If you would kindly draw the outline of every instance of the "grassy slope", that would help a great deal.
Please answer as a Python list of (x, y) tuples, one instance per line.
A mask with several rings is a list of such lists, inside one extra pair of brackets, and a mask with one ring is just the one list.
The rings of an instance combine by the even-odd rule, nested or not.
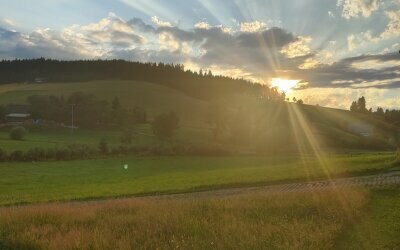
[[(207, 102), (187, 96), (181, 92), (153, 83), (130, 81), (113, 80), (111, 81), (99, 81), (76, 83), (50, 84), (14, 84), (0, 85), (0, 104), (15, 103), (20, 103), (25, 101), (28, 96), (37, 94), (68, 95), (74, 92), (80, 91), (92, 93), (101, 99), (111, 100), (115, 97), (118, 96), (124, 106), (131, 108), (138, 106), (143, 107), (147, 112), (150, 120), (156, 115), (161, 113), (173, 111), (177, 112), (181, 120), (181, 128), (188, 130), (192, 129), (191, 137), (204, 137), (204, 130), (210, 128), (209, 124), (205, 123), (209, 107)], [(345, 131), (348, 124), (357, 123), (366, 123), (372, 125), (377, 128), (376, 131), (388, 131), (388, 125), (374, 117), (354, 114), (347, 111), (317, 107), (306, 105), (298, 105), (287, 103), (284, 108), (291, 114), (289, 120), (293, 127), (298, 127), (301, 134), (307, 129), (301, 126), (301, 119), (312, 123), (313, 132), (319, 141), (344, 141), (348, 142), (352, 145), (358, 145), (359, 137)], [(224, 103), (234, 110), (240, 108), (246, 108), (252, 110), (258, 121), (255, 125), (264, 123), (268, 124), (270, 120), (276, 118), (278, 108), (273, 105), (260, 105), (256, 99), (244, 96), (237, 96), (226, 99)], [(0, 140), (6, 136), (0, 134)], [(255, 106), (248, 105), (255, 102)], [(262, 131), (268, 131), (268, 129), (262, 129)], [(203, 130), (198, 133), (197, 129)], [(255, 109), (259, 109), (256, 113)], [(282, 127), (280, 123), (278, 127)]]
[(202, 101), (187, 96), (178, 91), (156, 84), (144, 82), (128, 81), (115, 80), (111, 81), (100, 81), (76, 83), (50, 84), (14, 84), (0, 85), (0, 104), (17, 103), (23, 103), (29, 95), (62, 95), (67, 96), (74, 92), (87, 92), (95, 94), (98, 98), (111, 101), (114, 97), (118, 96), (122, 104), (126, 107), (132, 108), (136, 106), (142, 107), (146, 109), (151, 117), (160, 113), (174, 111), (178, 113), (183, 121), (189, 121), (198, 124), (204, 123), (206, 104)]
[[(65, 162), (29, 163), (6, 163), (0, 165), (0, 205), (4, 205), (25, 202), (38, 202), (56, 200), (64, 200), (122, 196), (161, 192), (179, 192), (226, 187), (233, 187), (271, 182), (292, 181), (298, 179), (306, 179), (327, 178), (333, 175), (359, 174), (368, 171), (384, 170), (390, 168), (393, 155), (389, 154), (361, 154), (351, 157), (347, 155), (331, 155), (324, 158), (325, 164), (321, 165), (315, 158), (309, 157), (302, 159), (296, 156), (254, 157), (169, 157), (114, 159), (105, 159)], [(123, 170), (124, 164), (129, 164), (129, 170)]]

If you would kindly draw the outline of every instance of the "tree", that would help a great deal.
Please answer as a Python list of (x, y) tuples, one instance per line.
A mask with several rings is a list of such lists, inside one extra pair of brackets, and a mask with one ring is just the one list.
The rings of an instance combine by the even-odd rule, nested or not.
[(20, 127), (15, 127), (11, 129), (10, 134), (10, 138), (13, 140), (22, 140), (25, 136), (27, 132), (27, 131), (24, 127), (18, 126)]
[(4, 122), (5, 121), (6, 111), (5, 107), (4, 106), (0, 106), (0, 123)]
[(367, 112), (366, 104), (366, 100), (364, 96), (362, 96), (362, 97), (358, 99), (357, 105), (358, 109), (358, 112), (365, 113)]
[(350, 109), (351, 111), (356, 112), (363, 113), (367, 113), (368, 111), (368, 109), (366, 107), (366, 100), (364, 96), (362, 96), (362, 97), (357, 100), (359, 101), (354, 101), (351, 106)]
[(380, 116), (384, 116), (385, 114), (384, 110), (382, 109), (384, 108), (378, 107), (376, 113), (376, 114)]
[(171, 139), (174, 135), (175, 131), (178, 129), (179, 121), (179, 117), (174, 112), (170, 112), (172, 113), (159, 115), (154, 121), (152, 125), (153, 131), (156, 136), (161, 140), (163, 141)]
[(356, 101), (353, 101), (350, 108), (350, 111), (355, 112), (359, 111), (358, 110), (358, 106)]
[(210, 105), (207, 115), (206, 119), (208, 123), (214, 125), (214, 139), (217, 140), (222, 135), (224, 130), (226, 130), (227, 124), (227, 120), (229, 120), (228, 110), (223, 103), (214, 103)]
[(121, 109), (121, 105), (118, 97), (115, 97), (112, 102), (112, 108), (114, 112), (120, 109)]
[(304, 103), (302, 99), (298, 99), (300, 100), (297, 100), (297, 104), (304, 104)]

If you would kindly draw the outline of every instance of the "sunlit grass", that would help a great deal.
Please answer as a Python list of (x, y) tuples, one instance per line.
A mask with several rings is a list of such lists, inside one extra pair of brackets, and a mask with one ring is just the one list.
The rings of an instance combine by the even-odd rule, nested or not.
[[(394, 158), (393, 154), (375, 154), (341, 155), (327, 155), (325, 161), (329, 162), (328, 167), (322, 166), (314, 156), (283, 156), (249, 157), (170, 157), (116, 158), (63, 162), (13, 163), (6, 163), (0, 164), (0, 205), (61, 200), (99, 198), (160, 193), (183, 192), (235, 187), (262, 185), (285, 182), (302, 181), (327, 178), (327, 173), (331, 176), (341, 176), (356, 175), (391, 169)], [(129, 170), (124, 169), (125, 164), (129, 164)]]
[(243, 195), (218, 198), (209, 197), (200, 199), (188, 198), (151, 198), (116, 200), (103, 202), (37, 205), (17, 208), (0, 208), (0, 247), (20, 248), (69, 249), (265, 249), (333, 249), (338, 236), (348, 227), (350, 222), (359, 217), (366, 206), (368, 193), (354, 190), (343, 190), (341, 196), (349, 202), (347, 207), (340, 206), (335, 195), (330, 191), (290, 195), (271, 195), (260, 192)]

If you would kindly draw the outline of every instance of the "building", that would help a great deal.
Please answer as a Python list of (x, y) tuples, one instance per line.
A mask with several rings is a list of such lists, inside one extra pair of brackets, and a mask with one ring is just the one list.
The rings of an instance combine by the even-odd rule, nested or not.
[(355, 134), (365, 137), (368, 137), (373, 136), (374, 132), (374, 127), (371, 125), (366, 123), (360, 122), (354, 122), (348, 125), (348, 131)]
[(22, 124), (30, 120), (31, 120), (31, 116), (30, 107), (29, 105), (17, 105), (11, 104), (13, 105), (8, 105), (6, 108), (6, 114), (5, 119), (7, 123), (16, 124)]

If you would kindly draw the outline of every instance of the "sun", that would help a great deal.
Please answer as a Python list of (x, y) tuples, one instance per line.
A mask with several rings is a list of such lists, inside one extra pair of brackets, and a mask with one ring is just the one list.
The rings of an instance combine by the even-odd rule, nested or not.
[(283, 92), (288, 93), (290, 93), (296, 86), (300, 81), (301, 80), (291, 80), (280, 78), (273, 78), (272, 77), (271, 82), (272, 87), (276, 87)]

